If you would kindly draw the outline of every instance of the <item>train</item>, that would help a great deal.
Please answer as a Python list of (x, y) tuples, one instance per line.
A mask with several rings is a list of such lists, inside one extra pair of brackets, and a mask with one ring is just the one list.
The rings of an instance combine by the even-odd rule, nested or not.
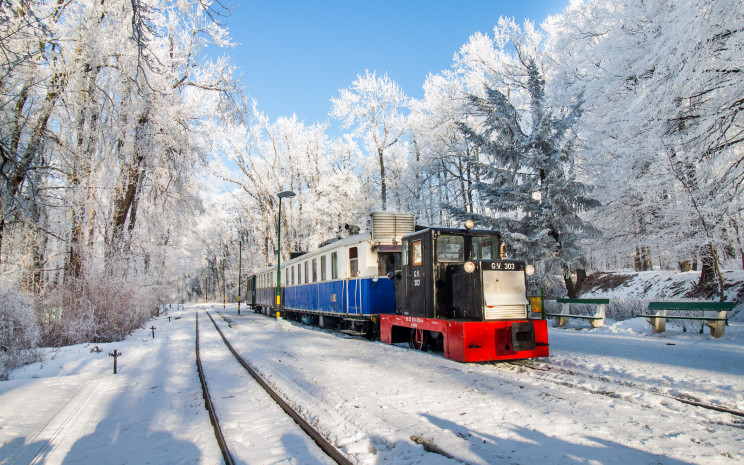
[(519, 260), (508, 259), (506, 243), (500, 231), (475, 229), (469, 220), (463, 229), (414, 226), (413, 213), (377, 212), (371, 214), (370, 232), (360, 233), (357, 227), (347, 226), (348, 236), (330, 239), (311, 252), (292, 255), (289, 261), (259, 271), (248, 277), (247, 303), (254, 311), (278, 316), (391, 344), (406, 343), (414, 349), (442, 351), (446, 358), (462, 362), (479, 362), (549, 357), (547, 322), (540, 318), (530, 318), (531, 306), (527, 294), (527, 278), (535, 269)]

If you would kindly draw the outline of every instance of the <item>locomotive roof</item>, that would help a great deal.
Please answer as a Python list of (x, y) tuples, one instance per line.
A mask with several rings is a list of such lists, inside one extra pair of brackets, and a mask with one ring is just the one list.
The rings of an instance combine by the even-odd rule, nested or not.
[[(282, 269), (283, 267), (293, 264), (346, 245), (368, 241), (372, 241), (372, 236), (370, 232), (364, 232), (334, 241), (324, 246), (295, 258), (281, 262)], [(406, 234), (401, 238), (405, 238), (426, 232), (441, 232), (459, 235), (478, 236), (502, 236), (502, 232), (495, 230), (473, 229), (469, 230), (464, 228), (427, 227), (421, 230)], [(274, 270), (278, 267), (273, 265), (254, 272), (256, 275), (262, 273)]]
[(427, 227), (427, 228), (404, 235), (403, 238), (411, 237), (418, 234), (432, 232), (442, 232), (456, 235), (481, 236), (502, 236), (502, 232), (495, 230), (476, 229), (456, 228), (432, 227)]

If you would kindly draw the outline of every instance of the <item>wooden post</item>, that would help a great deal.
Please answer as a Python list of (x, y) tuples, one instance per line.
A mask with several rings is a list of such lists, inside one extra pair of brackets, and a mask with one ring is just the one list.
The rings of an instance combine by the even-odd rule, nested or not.
[(114, 359), (114, 366), (113, 370), (114, 374), (117, 374), (117, 358), (122, 355), (122, 353), (115, 349), (113, 352), (109, 352), (109, 356), (112, 356)]

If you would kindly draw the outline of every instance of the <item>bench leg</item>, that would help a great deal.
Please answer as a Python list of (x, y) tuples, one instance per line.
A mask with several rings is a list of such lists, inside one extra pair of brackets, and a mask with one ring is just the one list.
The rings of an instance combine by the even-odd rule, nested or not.
[[(554, 318), (558, 326), (561, 327), (569, 323), (569, 318), (565, 317), (557, 316)], [(569, 305), (571, 304), (565, 303), (562, 304), (561, 314), (564, 315), (568, 316), (569, 314)]]
[[(706, 322), (706, 325), (710, 327), (710, 335), (715, 338), (722, 337), (724, 334), (726, 321), (720, 320), (712, 320)], [(726, 319), (727, 311), (721, 311), (717, 313), (717, 318), (721, 318)]]
[(661, 333), (665, 331), (666, 315), (666, 310), (663, 310), (656, 313), (657, 317), (649, 318), (647, 320), (652, 326), (652, 333)]
[(591, 326), (594, 328), (598, 328), (604, 326), (605, 310), (605, 304), (600, 304), (599, 303), (597, 313), (593, 316), (597, 317), (601, 317), (601, 319), (597, 320), (590, 320)]

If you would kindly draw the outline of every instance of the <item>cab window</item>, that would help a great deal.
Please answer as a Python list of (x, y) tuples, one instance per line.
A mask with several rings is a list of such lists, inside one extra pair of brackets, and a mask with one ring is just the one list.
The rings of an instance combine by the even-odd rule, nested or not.
[(495, 260), (499, 258), (498, 253), (498, 238), (494, 237), (474, 237), (472, 240), (472, 259), (477, 260), (481, 259), (490, 260)]
[(418, 266), (422, 265), (422, 241), (419, 240), (411, 243), (412, 255), (411, 261), (413, 266)]
[(465, 249), (463, 236), (453, 236), (441, 235), (437, 240), (437, 262), (460, 262), (464, 261), (464, 251)]

